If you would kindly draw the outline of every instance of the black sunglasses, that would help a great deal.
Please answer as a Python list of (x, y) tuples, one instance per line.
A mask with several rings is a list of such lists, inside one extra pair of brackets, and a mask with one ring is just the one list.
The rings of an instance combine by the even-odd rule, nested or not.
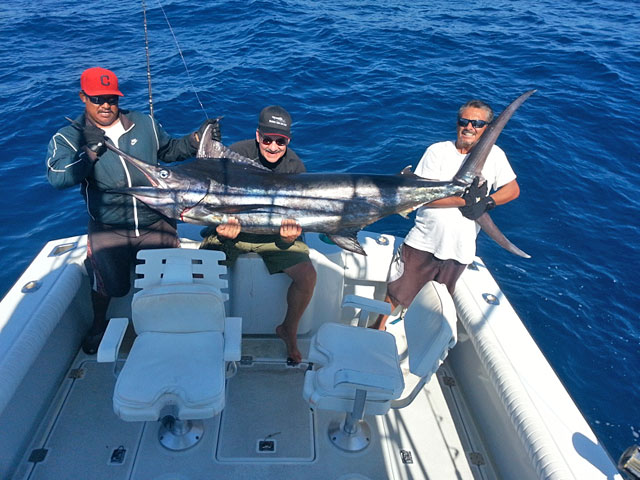
[(483, 128), (489, 124), (489, 122), (482, 120), (471, 120), (464, 118), (459, 118), (457, 122), (459, 126), (464, 127), (468, 126), (469, 122), (471, 124), (473, 128)]
[(261, 136), (261, 140), (262, 144), (268, 146), (272, 144), (274, 142), (279, 146), (286, 146), (289, 142), (289, 140), (283, 137), (271, 138), (273, 137), (265, 136)]
[(119, 101), (119, 96), (115, 95), (106, 95), (92, 96), (87, 94), (83, 92), (84, 96), (92, 103), (97, 105), (101, 105), (107, 103), (110, 105), (117, 105)]

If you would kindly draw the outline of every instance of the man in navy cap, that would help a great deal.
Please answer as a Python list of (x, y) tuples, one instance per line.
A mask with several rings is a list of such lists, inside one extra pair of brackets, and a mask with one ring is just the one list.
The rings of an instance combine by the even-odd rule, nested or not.
[[(205, 229), (203, 233), (204, 238), (201, 248), (210, 249), (222, 249), (226, 253), (231, 264), (240, 253), (257, 252), (262, 258), (271, 274), (283, 272), (293, 279), (287, 294), (287, 310), (284, 320), (276, 329), (276, 333), (284, 342), (287, 348), (288, 363), (297, 365), (303, 358), (297, 346), (297, 331), (299, 322), (312, 296), (316, 281), (316, 272), (310, 260), (308, 246), (299, 239), (303, 229), (292, 219), (284, 219), (278, 235), (253, 234), (241, 231), (241, 226), (237, 219), (231, 218), (228, 223)], [(261, 111), (254, 139), (245, 140), (232, 144), (229, 148), (247, 158), (253, 159), (276, 173), (306, 173), (306, 168), (298, 156), (289, 146), (291, 139), (291, 116), (282, 106), (268, 106)]]
[(159, 161), (170, 162), (182, 160), (195, 155), (201, 135), (209, 124), (213, 125), (216, 140), (220, 139), (219, 127), (216, 120), (206, 120), (197, 132), (177, 139), (172, 139), (153, 118), (143, 113), (119, 109), (119, 100), (123, 95), (119, 89), (117, 76), (112, 71), (99, 67), (86, 69), (81, 75), (79, 96), (84, 105), (84, 111), (73, 123), (62, 128), (54, 135), (49, 143), (47, 155), (47, 178), (57, 190), (80, 184), (82, 194), (85, 199), (89, 216), (86, 265), (92, 284), (93, 323), (83, 341), (82, 347), (85, 353), (92, 354), (96, 352), (107, 325), (106, 314), (111, 297), (125, 296), (130, 288), (131, 269), (139, 249), (178, 247), (178, 239), (175, 223), (130, 196), (110, 192), (119, 188), (150, 185), (148, 181), (136, 168), (130, 168), (117, 154), (106, 148), (107, 143), (149, 164), (157, 165)]

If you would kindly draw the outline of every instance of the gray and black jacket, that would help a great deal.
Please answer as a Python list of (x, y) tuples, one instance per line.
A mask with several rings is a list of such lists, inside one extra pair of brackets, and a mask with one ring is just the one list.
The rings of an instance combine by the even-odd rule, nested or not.
[[(49, 142), (47, 156), (47, 178), (51, 185), (58, 189), (63, 189), (79, 184), (91, 218), (100, 223), (133, 230), (151, 225), (164, 217), (131, 196), (117, 193), (109, 193), (111, 189), (135, 186), (151, 185), (141, 172), (127, 164), (120, 156), (109, 150), (102, 154), (97, 162), (92, 162), (83, 147), (85, 142), (81, 129), (71, 124), (60, 129)], [(172, 139), (157, 122), (147, 115), (139, 112), (120, 110), (120, 119), (125, 131), (118, 141), (119, 149), (149, 164), (157, 165), (159, 161), (172, 162), (186, 159), (195, 155), (197, 146), (191, 134), (177, 139)], [(78, 124), (85, 125), (87, 121), (84, 114), (75, 119)]]

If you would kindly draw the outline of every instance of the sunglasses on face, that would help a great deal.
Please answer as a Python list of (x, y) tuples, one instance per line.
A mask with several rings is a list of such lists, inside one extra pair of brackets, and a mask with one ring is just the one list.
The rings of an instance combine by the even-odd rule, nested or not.
[(483, 128), (489, 124), (489, 122), (482, 120), (472, 120), (464, 118), (459, 118), (457, 122), (459, 126), (464, 127), (468, 126), (470, 122), (473, 128)]
[(289, 142), (289, 140), (283, 137), (279, 137), (275, 138), (267, 136), (261, 136), (261, 141), (265, 146), (269, 146), (270, 145), (274, 142), (279, 146), (286, 146)]
[(116, 95), (106, 95), (92, 96), (87, 94), (83, 92), (84, 96), (92, 103), (96, 105), (102, 105), (106, 103), (110, 105), (117, 105), (120, 98)]

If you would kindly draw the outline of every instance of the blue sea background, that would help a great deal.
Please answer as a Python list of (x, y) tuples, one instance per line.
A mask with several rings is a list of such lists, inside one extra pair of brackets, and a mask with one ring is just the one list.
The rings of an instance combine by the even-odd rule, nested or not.
[[(498, 113), (520, 94), (534, 88), (538, 90), (514, 115), (497, 142), (507, 153), (523, 190), (518, 200), (491, 213), (505, 234), (534, 258), (527, 260), (508, 254), (481, 233), (477, 249), (601, 441), (615, 460), (628, 445), (640, 442), (638, 371), (640, 335), (638, 318), (640, 281), (640, 157), (637, 146), (640, 120), (640, 9), (635, 1), (480, 0), (473, 2), (372, 0), (321, 2), (309, 0), (236, 2), (148, 1), (147, 12), (155, 115), (169, 132), (177, 136), (193, 131), (207, 117), (223, 115), (223, 143), (229, 143), (253, 136), (260, 108), (281, 103), (293, 115), (294, 147), (311, 172), (357, 172), (394, 173), (418, 162), (425, 148), (433, 142), (455, 138), (456, 109), (471, 97), (487, 100)], [(47, 240), (85, 233), (87, 217), (77, 188), (56, 192), (45, 180), (45, 152), (50, 137), (83, 109), (78, 94), (80, 73), (89, 66), (106, 66), (120, 75), (124, 108), (149, 111), (142, 7), (139, 2), (17, 1), (0, 4), (0, 178), (4, 201), (0, 214), (0, 293), (4, 295)], [(398, 216), (375, 223), (371, 229), (404, 236), (413, 223)], [(174, 35), (183, 53), (188, 74), (174, 39)]]

